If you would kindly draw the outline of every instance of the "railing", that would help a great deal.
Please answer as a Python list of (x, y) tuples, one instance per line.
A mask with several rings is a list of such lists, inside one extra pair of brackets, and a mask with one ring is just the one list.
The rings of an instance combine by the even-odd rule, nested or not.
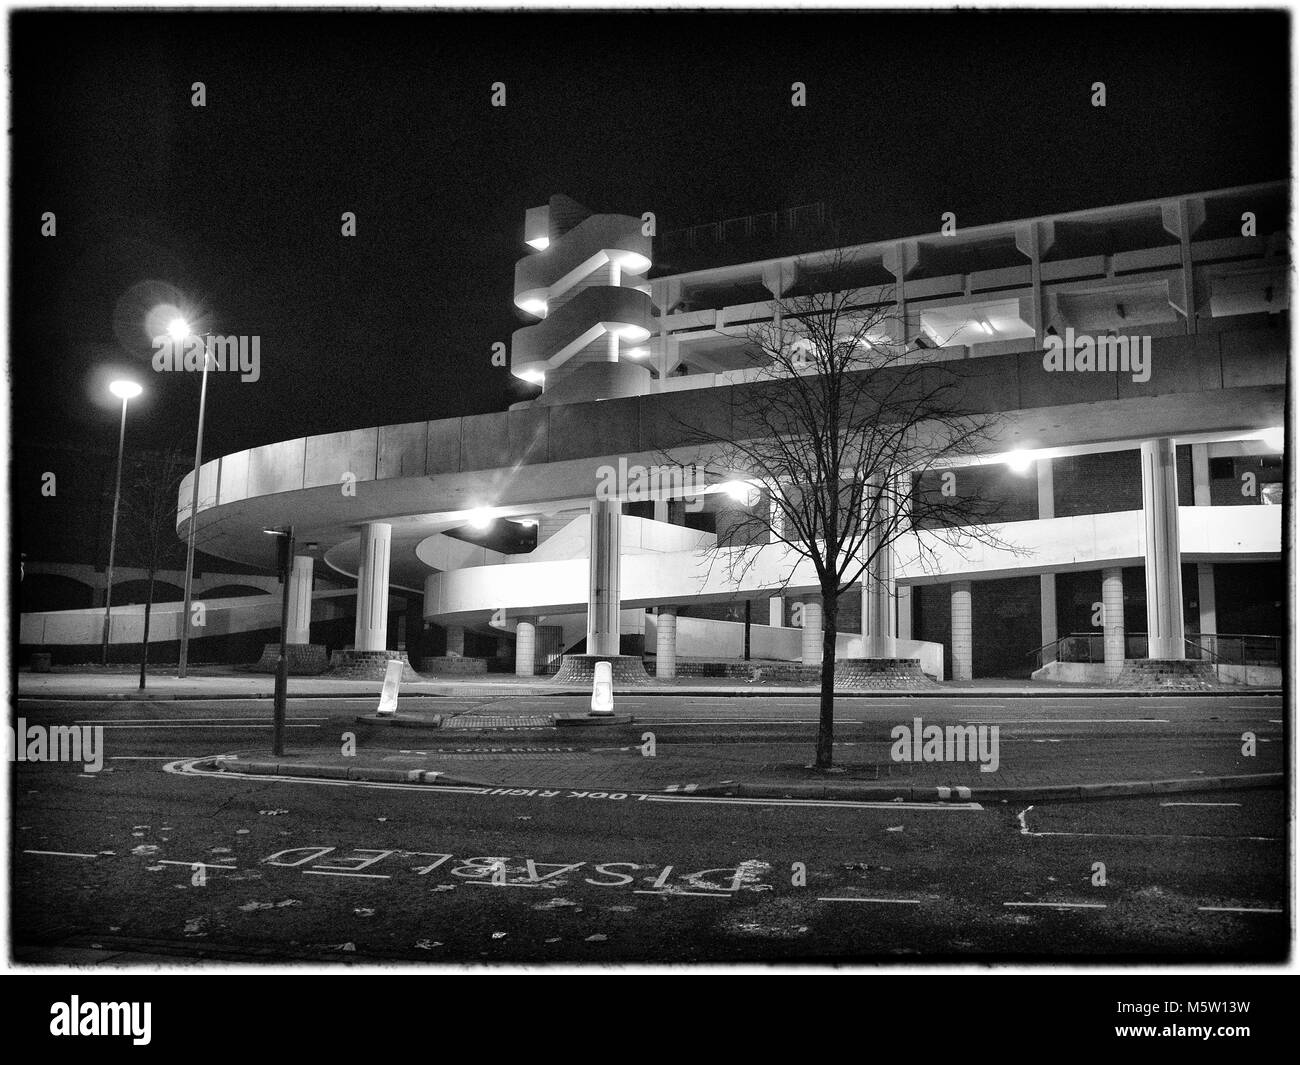
[(811, 228), (819, 228), (825, 224), (825, 203), (816, 203), (791, 208), (728, 219), (665, 232), (660, 236), (660, 246), (665, 251), (681, 248), (704, 250), (718, 246), (756, 238), (770, 238), (782, 233), (792, 233)]
[[(1223, 667), (1240, 667), (1244, 671), (1247, 666), (1281, 668), (1281, 636), (1236, 634), (1194, 634), (1184, 639), (1188, 649), (1187, 658), (1212, 661), (1217, 675), (1222, 676)], [(1085, 663), (1101, 663), (1105, 661), (1105, 634), (1099, 631), (1068, 634), (1028, 652), (1026, 656), (1035, 658), (1040, 669), (1049, 661)], [(1148, 657), (1148, 642), (1146, 633), (1125, 633), (1124, 657), (1136, 659)]]

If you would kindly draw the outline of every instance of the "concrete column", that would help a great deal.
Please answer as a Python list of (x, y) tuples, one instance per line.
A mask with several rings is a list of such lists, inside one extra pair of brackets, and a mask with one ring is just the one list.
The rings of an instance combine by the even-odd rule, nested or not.
[(1108, 677), (1117, 677), (1122, 670), (1125, 658), (1126, 647), (1124, 621), (1124, 599), (1122, 569), (1115, 567), (1102, 570), (1102, 612), (1103, 642), (1105, 669)]
[(802, 632), (802, 665), (820, 665), (822, 661), (822, 608), (820, 603), (811, 603), (805, 602), (802, 606), (803, 627)]
[(360, 546), (360, 562), (358, 576), (357, 613), (354, 646), (357, 651), (381, 651), (386, 649), (388, 593), (391, 537), (391, 524), (374, 522), (363, 525)]
[(1192, 444), (1191, 449), (1191, 456), (1194, 492), (1194, 506), (1211, 506), (1209, 466), (1209, 448), (1207, 444)]
[(913, 610), (912, 585), (896, 585), (896, 599), (897, 619), (896, 623), (897, 637), (898, 641), (911, 641), (913, 637)]
[(780, 627), (785, 625), (785, 601), (783, 596), (774, 596), (769, 598), (769, 625), (773, 627)]
[(586, 649), (588, 655), (617, 655), (619, 651), (620, 619), (620, 530), (622, 503), (617, 500), (593, 500), (590, 505), (589, 548), (589, 587)]
[[(1197, 567), (1200, 632), (1202, 636), (1217, 635), (1217, 613), (1214, 576), (1214, 563), (1199, 563)], [(1212, 651), (1217, 650), (1216, 641), (1212, 640), (1208, 641), (1203, 640), (1201, 645)]]
[(516, 631), (515, 652), (515, 675), (522, 677), (534, 676), (538, 617), (533, 616), (519, 618)]
[(951, 583), (951, 632), (952, 678), (956, 680), (972, 680), (972, 603), (971, 581), (956, 581)]
[(286, 643), (290, 645), (310, 643), (310, 631), (314, 566), (314, 560), (312, 556), (296, 555), (294, 559), (289, 581), (289, 601), (288, 624), (285, 636)]
[(666, 498), (662, 499), (657, 499), (653, 501), (653, 520), (666, 523), (670, 521), (669, 512), (669, 500)]
[(1044, 665), (1048, 662), (1056, 660), (1056, 649), (1045, 645), (1052, 644), (1058, 639), (1056, 585), (1055, 573), (1040, 574), (1040, 642), (1044, 647), (1042, 660)]
[(662, 606), (657, 611), (656, 661), (656, 678), (669, 679), (676, 676), (677, 628), (677, 608)]
[(449, 625), (445, 627), (446, 633), (446, 655), (454, 657), (464, 655), (465, 633), (463, 626)]
[(1180, 660), (1186, 657), (1182, 604), (1175, 448), (1172, 438), (1143, 441), (1141, 447), (1148, 646), (1148, 657), (1152, 659)]
[[(879, 490), (875, 520), (868, 525), (863, 546), (865, 555), (875, 555), (862, 575), (862, 654), (865, 659), (897, 657), (895, 610), (896, 589), (893, 551), (891, 543), (883, 542), (892, 537), (898, 518), (898, 496), (904, 492), (900, 479), (889, 479), (886, 489)], [(881, 483), (873, 478), (871, 488)]]

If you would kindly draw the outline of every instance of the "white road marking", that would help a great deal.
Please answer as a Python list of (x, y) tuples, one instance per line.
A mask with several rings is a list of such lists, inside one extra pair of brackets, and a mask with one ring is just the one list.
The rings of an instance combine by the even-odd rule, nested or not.
[(390, 879), (392, 875), (386, 874), (368, 874), (356, 872), (350, 872), (326, 870), (322, 869), (306, 869), (302, 871), (306, 874), (361, 878)]
[(875, 898), (861, 897), (818, 897), (818, 901), (835, 902), (870, 903), (895, 904), (920, 904), (920, 900), (914, 899)]
[(1240, 807), (1242, 803), (1224, 803), (1202, 802), (1163, 802), (1159, 805), (1163, 807), (1187, 806), (1194, 807)]
[(171, 864), (189, 867), (198, 866), (204, 866), (205, 868), (235, 870), (238, 866), (225, 865), (195, 861), (159, 860), (159, 864)]
[(650, 895), (704, 897), (727, 899), (733, 897), (729, 894), (709, 892), (673, 891), (663, 890), (659, 891), (642, 889), (637, 889), (632, 893), (639, 894)]
[(475, 880), (466, 880), (466, 886), (476, 884), (485, 886), (502, 887), (500, 886), (513, 887), (530, 888), (534, 889), (539, 886), (535, 884), (501, 881), (492, 881), (488, 879), (479, 879)]
[(109, 756), (109, 760), (158, 760), (169, 761), (175, 759), (180, 756), (171, 755), (169, 756)]
[(1107, 908), (1107, 904), (1095, 903), (1065, 903), (1043, 902), (1004, 902), (1003, 905), (1009, 907), (1034, 907), (1057, 908), (1091, 908), (1096, 909)]
[(701, 803), (743, 805), (755, 805), (865, 809), (914, 810), (936, 810), (958, 812), (983, 812), (983, 806), (974, 802), (969, 803), (864, 801), (833, 801), (786, 799), (741, 798), (705, 796), (674, 795), (648, 795), (646, 801), (672, 803)]
[[(236, 728), (247, 729), (271, 729), (274, 725), (254, 722), (250, 722), (242, 724), (176, 724), (172, 723), (156, 724), (121, 724), (97, 722), (89, 722), (105, 729), (111, 729), (132, 730), (160, 728), (171, 729), (232, 729)], [(322, 728), (320, 724), (298, 724), (290, 722), (285, 726), (291, 728)]]
[(1008, 725), (1023, 724), (1108, 723), (1170, 723), (1169, 719), (1153, 719), (1149, 718), (1131, 719), (1071, 719), (1050, 718), (1046, 719), (1023, 719), (1005, 720), (983, 719), (962, 719), (962, 723), (974, 723)]
[(1278, 914), (1284, 913), (1283, 908), (1259, 908), (1237, 907), (1197, 907), (1198, 911), (1207, 912), (1259, 913)]
[(74, 852), (65, 852), (38, 850), (24, 850), (23, 853), (39, 855), (62, 856), (92, 859), (99, 855)]
[(1147, 834), (1033, 831), (1027, 827), (1026, 814), (1035, 807), (1031, 805), (1017, 815), (1022, 835), (1034, 837), (1120, 838), (1125, 839), (1170, 839), (1185, 840), (1222, 841), (1283, 842), (1281, 838), (1275, 837), (1169, 834)]

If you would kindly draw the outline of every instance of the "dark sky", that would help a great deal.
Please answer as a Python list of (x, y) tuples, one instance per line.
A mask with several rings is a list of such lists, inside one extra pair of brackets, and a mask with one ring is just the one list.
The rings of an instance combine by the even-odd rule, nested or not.
[[(211, 384), (206, 456), (300, 435), (496, 410), (534, 393), (488, 363), (491, 345), (522, 324), (510, 303), (524, 210), (562, 191), (597, 211), (656, 212), (661, 230), (819, 200), (867, 219), (870, 237), (899, 237), (937, 229), (940, 213), (954, 210), (960, 226), (1288, 177), (1289, 157), (1289, 26), (1285, 14), (1049, 13), (777, 14), (124, 13), (14, 13), (11, 17), (12, 123), (11, 356), (15, 438), (115, 445), (115, 414), (101, 387), (110, 368), (135, 364), (148, 393), (132, 407), (132, 441), (193, 447), (197, 376), (153, 373), (143, 316), (158, 293), (176, 288), (218, 333), (261, 335), (262, 380), (252, 385), (221, 375)], [(790, 108), (790, 82), (807, 83), (809, 107)], [(357, 212), (358, 237), (340, 236), (341, 212)], [(57, 213), (57, 237), (40, 237), (41, 212)], [(507, 108), (490, 107), (492, 82), (507, 83)], [(1107, 107), (1090, 106), (1092, 82), (1106, 82)], [(206, 83), (207, 107), (191, 107), (190, 84)]]

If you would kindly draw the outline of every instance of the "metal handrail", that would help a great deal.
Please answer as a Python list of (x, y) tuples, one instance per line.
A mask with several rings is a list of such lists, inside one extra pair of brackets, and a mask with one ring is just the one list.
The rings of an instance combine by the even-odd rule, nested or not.
[[(1220, 667), (1224, 665), (1239, 665), (1244, 668), (1248, 666), (1246, 650), (1248, 640), (1267, 641), (1273, 646), (1270, 653), (1261, 657), (1281, 665), (1281, 636), (1268, 634), (1245, 634), (1205, 633), (1183, 638), (1184, 643), (1213, 659), (1216, 667), (1216, 675), (1221, 675)], [(1081, 639), (1089, 639), (1088, 663), (1095, 661), (1092, 655), (1092, 641), (1100, 639), (1104, 642), (1106, 635), (1104, 631), (1094, 630), (1065, 634), (1026, 653), (1025, 657), (1038, 657), (1040, 669), (1043, 664), (1042, 653), (1049, 648), (1055, 648), (1057, 661), (1071, 661), (1061, 657), (1061, 645), (1067, 641)], [(1235, 640), (1240, 641), (1240, 656), (1236, 661), (1220, 652), (1218, 641)], [(1148, 638), (1148, 633), (1124, 632), (1126, 649), (1129, 639)], [(1214, 641), (1215, 647), (1208, 646), (1208, 641)]]

